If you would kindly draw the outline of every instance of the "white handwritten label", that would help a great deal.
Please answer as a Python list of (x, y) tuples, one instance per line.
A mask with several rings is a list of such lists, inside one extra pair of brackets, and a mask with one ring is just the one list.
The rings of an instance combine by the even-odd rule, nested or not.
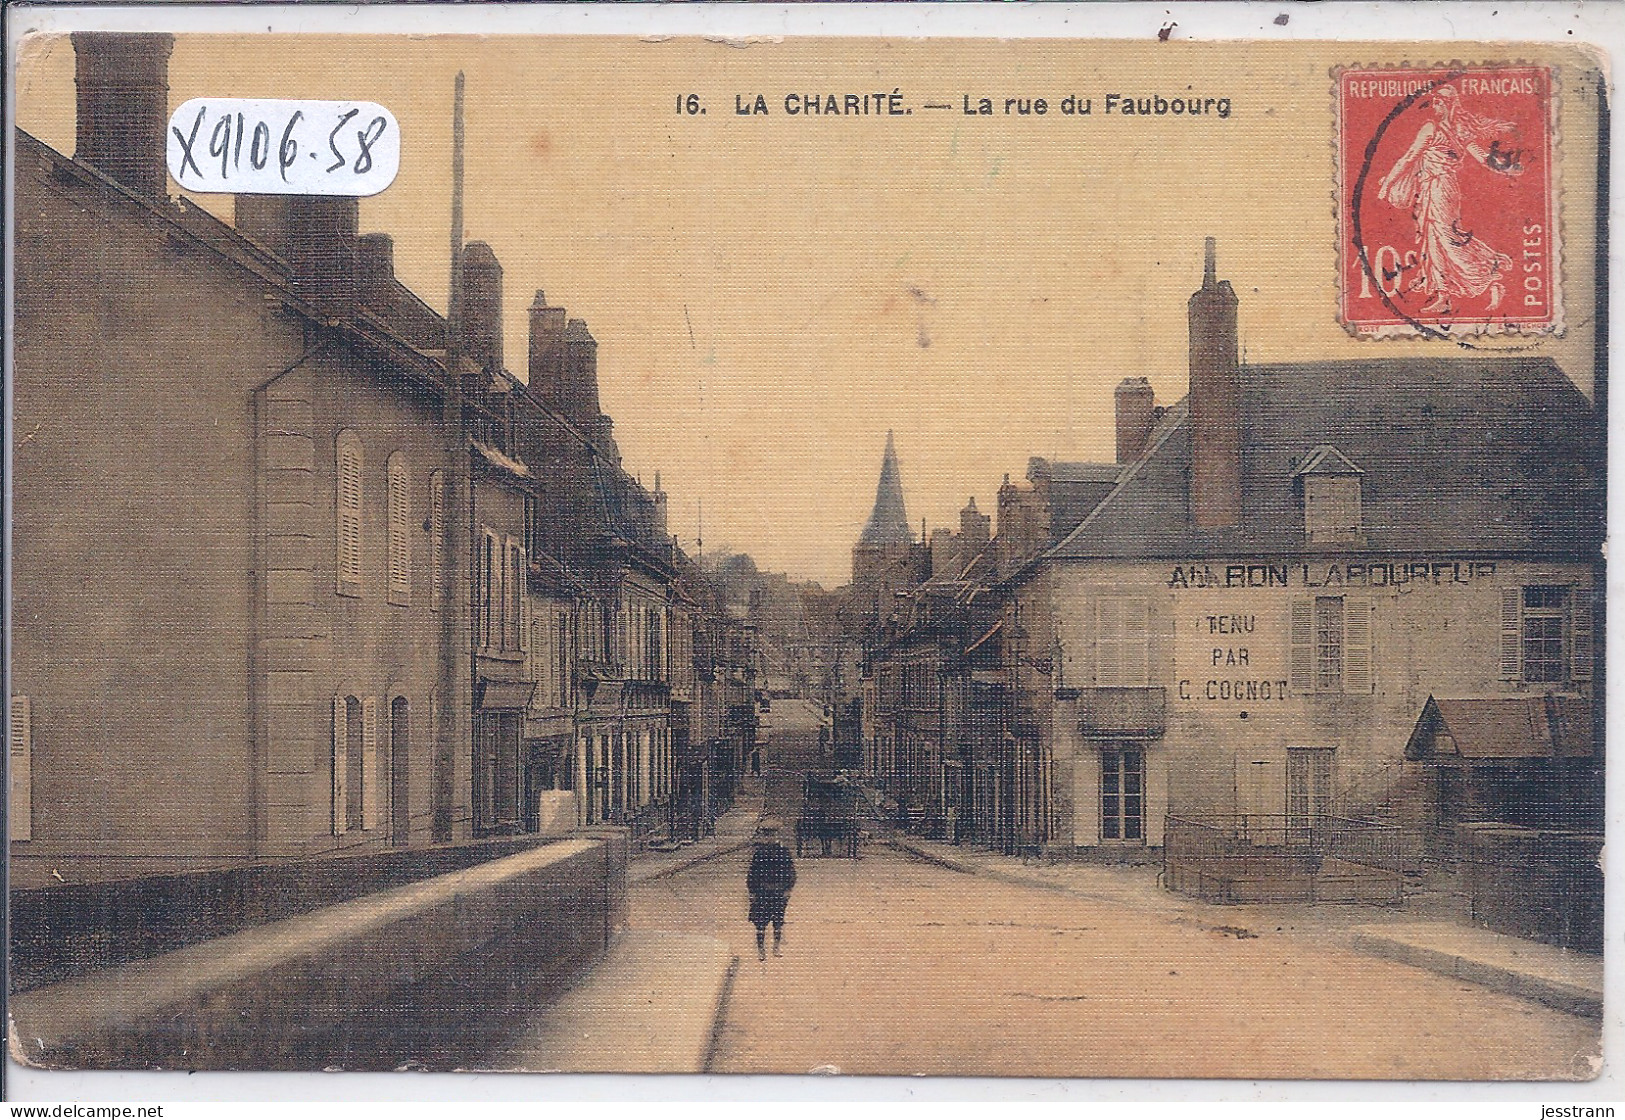
[(262, 99), (196, 98), (183, 103), (170, 118), (166, 152), (169, 174), (182, 188), (199, 192), (360, 196), (374, 195), (390, 185), (400, 168), (400, 135), (398, 123), (388, 109), (373, 102)]

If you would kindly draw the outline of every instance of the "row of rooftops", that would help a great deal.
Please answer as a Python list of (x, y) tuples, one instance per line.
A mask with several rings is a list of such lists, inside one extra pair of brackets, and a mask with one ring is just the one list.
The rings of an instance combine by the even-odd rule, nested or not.
[[(1048, 564), (1084, 560), (1264, 558), (1323, 553), (1329, 548), (1357, 548), (1363, 554), (1525, 557), (1580, 562), (1599, 561), (1605, 531), (1606, 439), (1601, 416), (1549, 357), (1473, 355), (1465, 357), (1380, 358), (1235, 366), (1234, 433), (1216, 442), (1235, 445), (1235, 512), (1229, 524), (1203, 525), (1193, 484), (1206, 433), (1191, 420), (1191, 397), (1155, 407), (1145, 378), (1128, 378), (1118, 388), (1118, 463), (1066, 463), (1033, 458), (1023, 487), (1006, 479), (1000, 490), (998, 531), (987, 548), (958, 558), (954, 570), (930, 569), (933, 581), (1021, 581)], [(1349, 531), (1318, 541), (1306, 531), (1306, 489), (1315, 479), (1337, 479), (1346, 488), (1358, 521)], [(895, 453), (889, 441), (883, 482), (892, 481), (899, 510), (903, 499)]]
[(473, 423), (468, 448), (480, 463), (510, 479), (538, 485), (542, 478), (524, 459), (536, 448), (565, 486), (578, 486), (588, 500), (566, 503), (577, 522), (559, 536), (577, 549), (551, 561), (562, 569), (590, 562), (596, 549), (611, 548), (669, 578), (675, 557), (658, 480), (652, 493), (622, 467), (610, 420), (598, 410), (596, 344), (584, 320), (570, 319), (538, 290), (531, 312), (530, 382), (522, 382), (502, 364), (501, 268), (489, 246), (476, 242), (465, 245), (460, 263), (462, 295), (457, 329), (394, 275), (392, 239), (385, 233), (360, 234), (355, 198), (237, 195), (235, 223), (227, 223), (184, 197), (170, 199), (164, 165), (170, 35), (74, 34), (78, 94), (76, 159), (67, 157), (19, 128), (16, 132), (17, 175), (109, 200), (138, 222), (153, 223), (169, 240), (207, 252), (265, 288), (265, 297), (328, 333), (323, 346), (349, 346), (378, 358), (438, 398), (456, 394)]

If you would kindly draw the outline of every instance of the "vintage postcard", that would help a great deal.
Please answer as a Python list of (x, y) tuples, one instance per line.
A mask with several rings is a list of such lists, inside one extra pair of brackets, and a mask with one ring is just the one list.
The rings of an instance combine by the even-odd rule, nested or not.
[(153, 9), (139, 26), (23, 8), (12, 47), (9, 602), (9, 1051), (24, 1066), (78, 1070), (423, 1070), (1451, 1081), (1588, 1081), (1602, 1071), (1608, 56), (1583, 42), (1191, 40), (1173, 23), (1135, 39), (412, 33), (204, 29)]

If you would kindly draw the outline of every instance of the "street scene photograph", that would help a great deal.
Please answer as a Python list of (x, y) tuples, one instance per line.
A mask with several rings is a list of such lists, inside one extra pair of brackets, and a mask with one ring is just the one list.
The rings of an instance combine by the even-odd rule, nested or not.
[(8, 779), (8, 1053), (29, 1070), (615, 1073), (1411, 1082), (1590, 1082), (1604, 1067), (1608, 58), (1585, 44), (1041, 39), (216, 33), (60, 11), (19, 21), (12, 47)]

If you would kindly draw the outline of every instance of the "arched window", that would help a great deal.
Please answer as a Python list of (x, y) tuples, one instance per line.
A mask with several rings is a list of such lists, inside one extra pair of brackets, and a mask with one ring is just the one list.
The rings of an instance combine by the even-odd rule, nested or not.
[(332, 822), (334, 835), (362, 828), (363, 764), (365, 733), (362, 701), (353, 696), (335, 697), (333, 708), (332, 776), (333, 782)]
[(388, 492), (388, 580), (387, 595), (389, 603), (402, 606), (410, 604), (411, 579), (410, 508), (408, 472), (404, 453), (396, 452), (389, 457), (387, 466)]
[(333, 731), (331, 761), (332, 783), (332, 832), (336, 835), (377, 826), (377, 750), (378, 746), (376, 702), (374, 698), (359, 699), (353, 695), (335, 696), (333, 703)]
[(337, 440), (335, 509), (336, 513), (336, 577), (338, 593), (359, 596), (362, 582), (362, 498), (363, 450), (359, 437), (349, 430), (340, 433)]

